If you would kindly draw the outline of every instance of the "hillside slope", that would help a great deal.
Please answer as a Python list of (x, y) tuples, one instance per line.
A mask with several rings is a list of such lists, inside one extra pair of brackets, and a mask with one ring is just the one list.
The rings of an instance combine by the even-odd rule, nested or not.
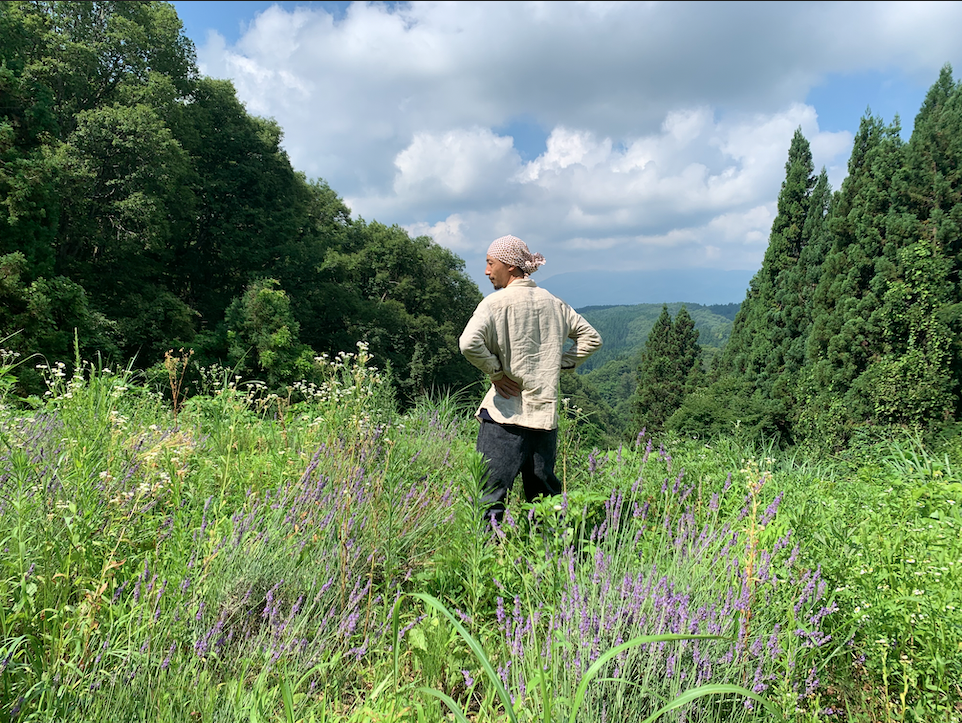
[[(635, 358), (641, 351), (651, 329), (661, 312), (663, 304), (638, 304), (630, 306), (597, 306), (585, 307), (578, 310), (600, 333), (604, 341), (603, 348), (587, 360), (579, 369), (580, 373), (586, 374), (619, 357)], [(703, 348), (719, 350), (726, 344), (731, 333), (732, 324), (739, 305), (731, 304), (716, 306), (704, 306), (697, 304), (672, 303), (666, 305), (673, 318), (684, 305), (687, 309), (699, 333), (699, 342)]]

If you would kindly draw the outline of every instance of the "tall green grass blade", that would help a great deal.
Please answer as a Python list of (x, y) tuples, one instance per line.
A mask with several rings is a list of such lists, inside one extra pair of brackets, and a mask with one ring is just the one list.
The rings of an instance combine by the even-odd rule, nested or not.
[(629, 640), (605, 652), (591, 665), (582, 678), (576, 690), (569, 716), (569, 723), (575, 723), (589, 685), (598, 675), (607, 663), (622, 652), (643, 644), (687, 640), (698, 640), (725, 639), (721, 636), (702, 634), (697, 635), (664, 634), (640, 636)]
[(449, 696), (438, 690), (426, 687), (419, 687), (417, 691), (434, 697), (440, 700), (447, 705), (449, 709), (459, 723), (469, 723), (468, 719), (455, 701)]
[(283, 677), (280, 683), (281, 692), (283, 703), (286, 723), (295, 723), (294, 707), (293, 696), (290, 684), (287, 678)]
[(401, 594), (395, 602), (392, 611), (393, 670), (394, 684), (394, 697), (392, 714), (393, 718), (397, 719), (397, 705), (399, 694), (400, 677), (399, 666), (399, 654), (400, 650), (399, 631), (399, 611), (403, 596)]

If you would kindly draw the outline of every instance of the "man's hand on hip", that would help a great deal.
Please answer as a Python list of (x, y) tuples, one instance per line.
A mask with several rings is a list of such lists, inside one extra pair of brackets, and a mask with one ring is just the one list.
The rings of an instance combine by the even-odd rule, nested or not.
[(511, 398), (520, 395), (521, 391), (521, 388), (517, 382), (511, 379), (506, 376), (502, 376), (500, 379), (492, 382), (500, 396), (507, 398)]

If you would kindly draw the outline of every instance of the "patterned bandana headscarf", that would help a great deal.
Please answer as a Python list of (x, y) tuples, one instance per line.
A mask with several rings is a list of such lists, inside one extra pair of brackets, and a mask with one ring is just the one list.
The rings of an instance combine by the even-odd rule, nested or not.
[(518, 267), (526, 276), (532, 273), (545, 263), (545, 258), (540, 254), (532, 254), (525, 243), (515, 236), (509, 235), (496, 239), (490, 246), (486, 254), (508, 265)]

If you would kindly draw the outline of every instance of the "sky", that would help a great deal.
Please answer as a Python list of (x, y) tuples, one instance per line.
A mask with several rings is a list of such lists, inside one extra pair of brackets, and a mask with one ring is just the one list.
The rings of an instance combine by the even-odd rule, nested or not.
[(250, 113), (278, 121), (293, 168), (328, 182), (357, 216), (429, 236), (465, 260), (467, 272), (487, 294), (491, 288), (483, 273), (486, 248), (497, 237), (513, 233), (548, 259), (534, 280), (572, 272), (693, 269), (758, 270), (764, 255), (792, 135), (799, 127), (811, 144), (816, 170), (825, 167), (834, 190), (841, 186), (860, 119), (868, 111), (890, 123), (899, 115), (906, 141), (926, 93), (946, 63), (962, 69), (962, 2), (796, 3), (529, 2), (385, 3), (178, 1), (173, 4), (196, 48), (200, 72), (231, 80)]

